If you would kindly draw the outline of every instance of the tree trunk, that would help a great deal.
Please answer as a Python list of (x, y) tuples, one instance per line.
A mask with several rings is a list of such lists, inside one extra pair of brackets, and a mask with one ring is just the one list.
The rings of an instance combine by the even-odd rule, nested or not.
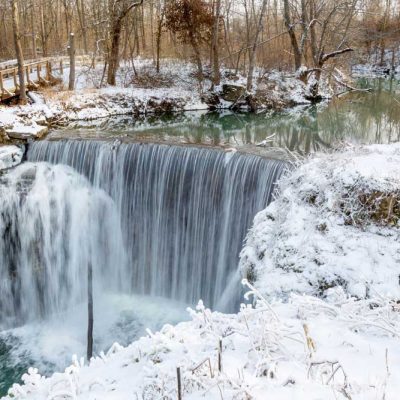
[[(317, 33), (315, 27), (315, 23), (311, 23), (310, 30), (310, 43), (312, 54), (314, 65), (316, 68), (320, 67), (319, 62), (320, 64), (320, 60), (322, 48), (318, 45), (317, 40)], [(316, 21), (316, 8), (315, 1), (311, 0), (309, 5), (310, 9), (310, 21)], [(323, 32), (321, 32), (320, 42), (321, 40), (322, 42), (322, 36)]]
[(43, 7), (44, 7), (43, 3), (41, 3), (40, 12), (40, 29), (41, 33), (42, 49), (42, 55), (43, 57), (47, 57), (48, 53), (48, 48), (47, 43), (48, 37), (46, 31), (45, 22), (44, 11)]
[(194, 37), (194, 35), (191, 35), (191, 40), (190, 38), (191, 45), (193, 49), (197, 66), (198, 70), (198, 80), (200, 85), (200, 89), (202, 87), (202, 83), (204, 79), (203, 68), (202, 63), (200, 50), (198, 45)]
[(93, 327), (94, 323), (93, 310), (93, 274), (92, 265), (89, 261), (88, 268), (88, 275), (87, 279), (88, 291), (88, 319), (87, 342), (87, 359), (89, 362), (93, 355)]
[(34, 4), (32, 0), (31, 4), (30, 17), (31, 21), (31, 25), (32, 43), (32, 58), (35, 59), (37, 58), (37, 52), (36, 47), (37, 49), (36, 40), (36, 36), (34, 18)]
[(69, 52), (70, 62), (69, 83), (69, 90), (71, 91), (75, 89), (75, 68), (76, 70), (75, 59), (76, 50), (75, 47), (75, 38), (74, 33), (70, 33), (69, 45), (69, 49), (68, 47)]
[(299, 47), (294, 28), (294, 25), (291, 19), (290, 12), (289, 0), (283, 0), (284, 6), (284, 16), (285, 24), (288, 30), (288, 33), (290, 38), (292, 49), (294, 54), (294, 58), (295, 70), (298, 70), (301, 66), (301, 55)]
[(19, 20), (18, 7), (17, 0), (12, 0), (12, 20), (14, 40), (16, 56), (18, 65), (19, 87), (19, 104), (27, 104), (27, 100), (25, 80), (24, 69), (24, 59), (22, 50), (21, 45), (21, 37), (20, 33)]
[(310, 94), (309, 100), (316, 102), (320, 100), (319, 89), (321, 76), (322, 74), (322, 70), (323, 64), (321, 64), (319, 68), (314, 72), (314, 81), (312, 81), (309, 87), (309, 96)]
[(135, 9), (143, 4), (143, 0), (139, 0), (135, 2), (121, 4), (120, 2), (116, 2), (109, 0), (109, 14), (111, 30), (110, 32), (111, 40), (108, 56), (108, 60), (107, 83), (112, 86), (116, 86), (116, 75), (119, 64), (119, 52), (122, 28), (122, 23), (131, 10)]
[(107, 83), (112, 86), (116, 86), (116, 74), (118, 69), (119, 63), (119, 53), (121, 32), (122, 26), (121, 27), (122, 20), (116, 19), (113, 23), (111, 34), (111, 45), (108, 63)]
[(85, 54), (88, 54), (88, 44), (87, 35), (86, 18), (85, 9), (83, 0), (76, 0), (76, 6), (80, 25), (82, 34), (83, 43)]
[(212, 40), (212, 48), (213, 58), (212, 56), (213, 64), (213, 85), (220, 85), (220, 78), (219, 45), (219, 24), (220, 20), (221, 0), (216, 0), (214, 22)]
[(160, 62), (161, 48), (161, 44), (162, 30), (165, 13), (165, 9), (163, 9), (159, 11), (158, 22), (157, 30), (156, 45), (156, 70), (158, 74), (160, 71)]
[(258, 23), (253, 41), (249, 59), (249, 68), (247, 80), (247, 90), (250, 91), (252, 90), (254, 70), (255, 66), (256, 56), (257, 45), (258, 39), (263, 27), (263, 22), (264, 16), (266, 9), (267, 4), (267, 0), (263, 0), (260, 12)]

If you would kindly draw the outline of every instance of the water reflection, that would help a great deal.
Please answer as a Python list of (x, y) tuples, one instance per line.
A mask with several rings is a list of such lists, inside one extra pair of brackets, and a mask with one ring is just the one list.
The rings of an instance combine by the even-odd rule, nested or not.
[(115, 118), (75, 124), (66, 128), (52, 132), (51, 138), (71, 137), (80, 138), (119, 138), (124, 140), (166, 142), (227, 147), (257, 148), (261, 142), (263, 148), (270, 149), (282, 148), (301, 154), (307, 154), (311, 152), (336, 146), (344, 142), (360, 143), (389, 143), (400, 140), (400, 82), (393, 80), (368, 80), (364, 79), (359, 81), (359, 88), (372, 88), (372, 92), (356, 92), (335, 99), (328, 105), (301, 107), (284, 112), (252, 114), (246, 113), (216, 112), (211, 113), (193, 112), (160, 116), (149, 116), (141, 119), (123, 118)]

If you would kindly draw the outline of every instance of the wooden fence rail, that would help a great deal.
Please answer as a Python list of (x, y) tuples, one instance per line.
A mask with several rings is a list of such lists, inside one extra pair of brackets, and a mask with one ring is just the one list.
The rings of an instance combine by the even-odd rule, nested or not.
[[(25, 77), (27, 90), (34, 90), (41, 86), (48, 86), (60, 81), (58, 80), (53, 73), (57, 70), (62, 77), (65, 69), (69, 67), (69, 57), (60, 57), (58, 58), (54, 58), (28, 62), (24, 66)], [(1, 69), (0, 67), (0, 103), (8, 99), (19, 96), (18, 66), (8, 67)], [(82, 64), (88, 64), (94, 67), (97, 60), (98, 59), (87, 56), (78, 56), (76, 61)]]
[[(33, 62), (24, 65), (24, 68), (27, 90), (32, 90), (36, 89), (41, 85), (51, 85), (57, 81), (53, 74), (53, 62), (48, 60)], [(3, 101), (19, 95), (18, 67), (13, 67), (0, 70), (0, 88), (1, 94), (0, 101)], [(61, 60), (58, 68), (61, 72), (63, 67)]]

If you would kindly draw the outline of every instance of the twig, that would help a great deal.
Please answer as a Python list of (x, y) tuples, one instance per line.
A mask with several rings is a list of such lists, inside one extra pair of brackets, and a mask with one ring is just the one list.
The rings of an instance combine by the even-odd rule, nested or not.
[(180, 367), (178, 367), (177, 370), (177, 386), (178, 396), (178, 400), (182, 400), (182, 396), (181, 379), (181, 374)]
[(219, 340), (218, 353), (218, 370), (221, 374), (222, 370), (222, 339)]

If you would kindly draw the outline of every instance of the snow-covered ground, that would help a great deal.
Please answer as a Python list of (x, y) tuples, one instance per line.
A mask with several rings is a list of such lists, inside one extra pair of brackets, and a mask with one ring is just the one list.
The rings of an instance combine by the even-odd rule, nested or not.
[[(399, 80), (400, 76), (400, 51), (398, 48), (393, 55), (393, 49), (385, 49), (382, 56), (380, 49), (371, 50), (370, 54), (357, 54), (357, 59), (355, 63), (352, 67), (352, 75), (356, 77), (377, 78), (393, 77)], [(391, 68), (394, 61), (394, 70)]]
[(258, 301), (256, 306), (243, 306), (239, 314), (225, 315), (207, 310), (200, 302), (196, 311), (189, 310), (192, 320), (175, 326), (167, 325), (158, 333), (149, 332), (147, 336), (125, 348), (115, 344), (108, 352), (93, 359), (89, 367), (75, 355), (72, 365), (63, 372), (48, 378), (41, 377), (36, 369), (32, 368), (23, 376), (24, 386), (15, 385), (10, 389), (8, 399), (108, 399), (177, 399), (177, 368), (180, 368), (183, 399), (330, 399), (395, 399), (400, 389), (398, 377), (400, 373), (400, 313), (396, 306), (382, 299), (358, 302), (348, 298), (341, 290), (331, 290), (328, 301), (306, 296), (292, 296), (287, 303), (273, 302), (269, 303), (254, 288), (248, 286)]
[[(0, 105), (0, 139), (3, 143), (7, 142), (11, 139), (21, 139), (25, 140), (30, 139), (40, 138), (48, 132), (48, 124), (54, 114), (48, 106), (44, 104), (34, 104), (34, 105), (7, 107)], [(35, 98), (40, 98), (36, 94)]]
[(376, 399), (397, 400), (400, 389), (400, 338), (399, 277), (400, 248), (399, 242), (400, 144), (351, 148), (332, 154), (319, 154), (303, 161), (281, 181), (277, 198), (268, 208), (257, 215), (242, 255), (241, 269), (254, 283), (242, 281), (248, 290), (246, 297), (254, 301), (255, 306), (243, 305), (237, 314), (229, 315), (209, 311), (200, 302), (196, 310), (188, 310), (192, 320), (174, 326), (166, 325), (157, 334), (148, 330), (148, 335), (124, 348), (116, 344), (105, 354), (101, 354), (86, 365), (79, 354), (65, 371), (46, 378), (33, 368), (23, 377), (23, 385), (13, 385), (6, 399), (108, 399), (177, 399), (177, 368), (180, 368), (183, 399), (346, 399), (361, 400)]

